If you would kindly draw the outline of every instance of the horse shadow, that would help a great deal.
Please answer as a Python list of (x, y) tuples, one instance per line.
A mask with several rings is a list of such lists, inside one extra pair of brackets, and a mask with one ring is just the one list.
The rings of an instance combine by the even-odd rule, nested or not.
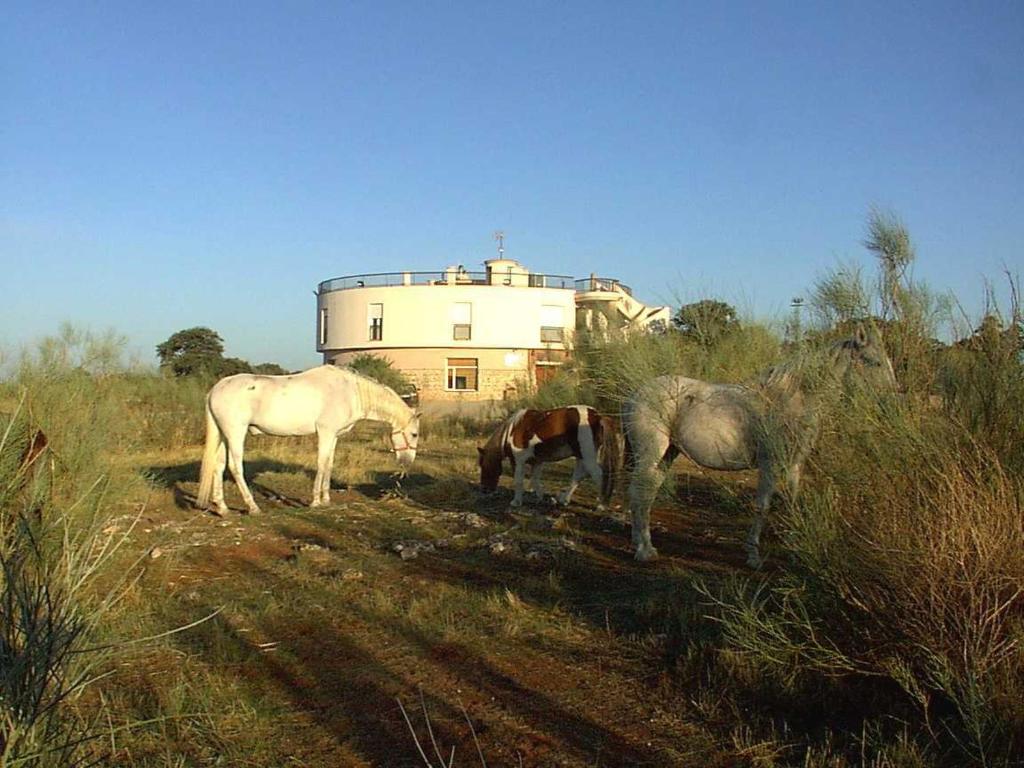
[[(198, 483), (201, 463), (197, 460), (175, 464), (150, 466), (142, 468), (141, 473), (151, 484), (172, 491), (175, 506), (180, 509), (193, 509), (196, 505), (196, 495), (184, 487), (184, 483)], [(245, 470), (248, 484), (253, 492), (289, 507), (308, 507), (308, 503), (283, 493), (254, 479), (263, 473), (303, 474), (311, 484), (315, 473), (303, 465), (283, 462), (271, 459), (256, 459), (245, 463)], [(226, 475), (225, 482), (234, 482)]]

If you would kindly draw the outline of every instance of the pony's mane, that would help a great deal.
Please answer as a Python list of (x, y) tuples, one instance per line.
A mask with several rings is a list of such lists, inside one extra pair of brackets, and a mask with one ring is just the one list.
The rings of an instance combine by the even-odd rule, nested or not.
[(483, 447), (484, 453), (498, 452), (502, 452), (504, 448), (503, 444), (506, 435), (514, 419), (519, 415), (520, 411), (516, 411), (496, 425), (488, 440)]

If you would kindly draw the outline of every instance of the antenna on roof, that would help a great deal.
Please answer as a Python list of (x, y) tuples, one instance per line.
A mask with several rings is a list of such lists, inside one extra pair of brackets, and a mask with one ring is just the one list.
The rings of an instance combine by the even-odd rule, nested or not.
[(495, 231), (493, 237), (498, 243), (498, 258), (503, 260), (504, 248), (504, 235), (503, 231), (499, 230)]

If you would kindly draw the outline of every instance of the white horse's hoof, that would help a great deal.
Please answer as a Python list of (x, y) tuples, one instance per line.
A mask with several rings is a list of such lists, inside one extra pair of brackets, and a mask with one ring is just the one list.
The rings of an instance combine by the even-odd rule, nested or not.
[(635, 559), (639, 562), (647, 562), (658, 558), (658, 551), (653, 546), (647, 547), (637, 548), (635, 555)]
[(258, 515), (262, 514), (262, 509), (258, 506), (254, 505), (249, 507), (247, 511), (248, 515)]

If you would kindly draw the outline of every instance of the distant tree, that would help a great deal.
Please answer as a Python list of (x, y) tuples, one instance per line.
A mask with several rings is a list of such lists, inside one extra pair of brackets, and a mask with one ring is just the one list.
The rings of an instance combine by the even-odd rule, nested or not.
[(172, 372), (176, 376), (191, 376), (200, 375), (220, 377), (249, 372), (273, 375), (280, 375), (288, 373), (285, 369), (274, 363), (264, 363), (254, 366), (244, 359), (233, 357), (224, 357), (223, 352), (224, 348), (223, 341), (219, 334), (209, 328), (195, 327), (177, 332), (156, 347), (161, 369)]
[(195, 327), (176, 332), (156, 347), (161, 368), (170, 371), (176, 376), (184, 376), (204, 374), (219, 374), (223, 360), (223, 339), (214, 331), (205, 327)]
[(253, 372), (252, 366), (245, 360), (233, 356), (228, 358), (222, 358), (219, 362), (215, 370), (216, 376), (221, 377), (244, 373), (249, 373)]
[(286, 375), (290, 372), (276, 363), (265, 363), (267, 362), (258, 364), (252, 366), (251, 369), (253, 373), (264, 375)]
[(386, 358), (364, 353), (356, 356), (348, 366), (353, 370), (392, 388), (395, 392), (404, 397), (412, 395), (415, 391), (415, 386), (402, 372), (394, 368), (392, 362)]
[(704, 300), (682, 306), (673, 318), (672, 322), (681, 334), (705, 348), (711, 347), (727, 334), (739, 327), (736, 310), (730, 305), (722, 301), (711, 299)]

